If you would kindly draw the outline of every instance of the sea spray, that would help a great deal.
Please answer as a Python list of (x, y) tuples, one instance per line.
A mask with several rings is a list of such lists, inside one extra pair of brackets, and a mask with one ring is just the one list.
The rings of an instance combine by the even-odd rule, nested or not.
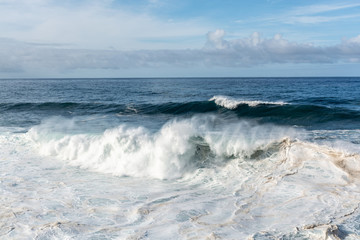
[(248, 157), (259, 148), (272, 142), (280, 140), (285, 136), (294, 136), (296, 132), (294, 129), (269, 125), (260, 125), (248, 121), (230, 122), (226, 124), (213, 115), (206, 115), (186, 119), (169, 121), (156, 132), (152, 132), (145, 128), (122, 124), (115, 128), (109, 129), (100, 134), (69, 134), (69, 129), (78, 128), (76, 121), (72, 119), (50, 119), (29, 130), (28, 135), (37, 145), (41, 154), (55, 157), (63, 160), (72, 165), (111, 174), (123, 176), (150, 177), (164, 179), (181, 177), (184, 173), (193, 171), (208, 164), (224, 163), (225, 159), (234, 158), (242, 159)]

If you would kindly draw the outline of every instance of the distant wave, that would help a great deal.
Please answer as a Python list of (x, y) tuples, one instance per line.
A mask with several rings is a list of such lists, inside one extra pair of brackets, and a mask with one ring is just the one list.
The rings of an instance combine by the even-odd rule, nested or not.
[(211, 98), (209, 101), (214, 101), (217, 105), (233, 110), (231, 109), (235, 109), (240, 105), (249, 105), (247, 106), (254, 107), (260, 105), (284, 105), (288, 103), (286, 103), (281, 101), (277, 102), (262, 101), (254, 100), (252, 101), (240, 100), (229, 97), (227, 96), (219, 95)]
[(284, 102), (258, 101), (243, 101), (224, 96), (215, 96), (207, 101), (179, 102), (171, 102), (155, 104), (133, 104), (111, 103), (83, 103), (69, 102), (59, 103), (55, 102), (35, 103), (0, 103), (0, 110), (4, 119), (7, 113), (20, 112), (30, 112), (34, 115), (49, 116), (61, 116), (70, 117), (86, 115), (106, 115), (110, 114), (119, 115), (151, 115), (164, 114), (176, 117), (191, 116), (198, 114), (207, 114), (222, 115), (226, 117), (230, 116), (240, 118), (253, 119), (264, 122), (289, 125), (308, 126), (325, 123), (342, 121), (342, 124), (346, 124), (351, 128), (358, 128), (360, 121), (360, 112), (343, 107), (329, 107), (321, 105), (311, 104), (289, 104)]
[(105, 114), (109, 113), (136, 114), (158, 114), (162, 113), (167, 114), (181, 114), (189, 112), (195, 112), (200, 113), (205, 112), (209, 112), (217, 110), (216, 104), (206, 101), (199, 101), (197, 102), (193, 102), (177, 103), (173, 102), (156, 104), (133, 104), (111, 103), (105, 103), (87, 102), (83, 103), (79, 102), (60, 102), (20, 103), (0, 103), (0, 109), (2, 112), (31, 111), (44, 112), (48, 111), (49, 113), (60, 112), (58, 113), (67, 112), (71, 112), (75, 114), (80, 114), (84, 113), (89, 114)]

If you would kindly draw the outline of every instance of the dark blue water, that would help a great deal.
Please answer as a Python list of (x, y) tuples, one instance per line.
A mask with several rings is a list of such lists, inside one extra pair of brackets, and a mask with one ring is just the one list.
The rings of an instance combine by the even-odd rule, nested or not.
[[(271, 123), (275, 124), (302, 127), (309, 129), (358, 129), (360, 125), (360, 78), (185, 78), (167, 79), (159, 79), (22, 79), (0, 80), (0, 126), (6, 127), (10, 126), (28, 128), (39, 123), (44, 119), (54, 116), (61, 116), (66, 118), (81, 117), (100, 117), (104, 119), (101, 124), (93, 122), (94, 128), (104, 129), (124, 122), (147, 125), (157, 128), (170, 119), (188, 117), (199, 114), (214, 114), (224, 119), (235, 121), (239, 119), (251, 119), (260, 123)], [(260, 101), (255, 107), (245, 103), (240, 103), (234, 108), (230, 109), (209, 100), (215, 96), (227, 97), (230, 101)], [(263, 102), (282, 102), (287, 104), (260, 104)]]

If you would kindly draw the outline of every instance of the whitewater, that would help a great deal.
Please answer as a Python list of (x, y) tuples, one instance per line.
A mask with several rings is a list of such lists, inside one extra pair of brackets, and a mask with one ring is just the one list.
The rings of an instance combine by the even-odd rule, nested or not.
[(360, 115), (360, 78), (193, 78), (183, 79), (0, 79), (0, 239), (360, 239)]

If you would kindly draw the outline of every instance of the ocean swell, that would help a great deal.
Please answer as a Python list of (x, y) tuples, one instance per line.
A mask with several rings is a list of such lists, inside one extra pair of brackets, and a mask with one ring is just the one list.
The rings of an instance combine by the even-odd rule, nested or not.
[[(53, 102), (35, 103), (0, 103), (0, 109), (3, 113), (0, 117), (0, 124), (11, 124), (15, 122), (22, 126), (26, 126), (30, 123), (34, 124), (39, 124), (39, 120), (53, 116), (74, 117), (93, 115), (112, 117), (130, 116), (144, 116), (157, 117), (157, 115), (167, 116), (165, 118), (180, 117), (189, 117), (201, 114), (215, 114), (224, 118), (252, 119), (261, 123), (269, 123), (286, 125), (291, 126), (298, 125), (296, 126), (323, 128), (322, 124), (329, 130), (333, 125), (335, 129), (359, 128), (360, 120), (359, 112), (341, 105), (337, 106), (329, 107), (321, 105), (306, 104), (265, 101), (244, 101), (225, 96), (214, 96), (207, 101), (175, 102), (137, 104), (133, 103), (83, 103), (71, 102), (57, 103)], [(25, 119), (21, 119), (14, 117), (18, 114), (23, 114), (31, 111), (31, 115)]]

